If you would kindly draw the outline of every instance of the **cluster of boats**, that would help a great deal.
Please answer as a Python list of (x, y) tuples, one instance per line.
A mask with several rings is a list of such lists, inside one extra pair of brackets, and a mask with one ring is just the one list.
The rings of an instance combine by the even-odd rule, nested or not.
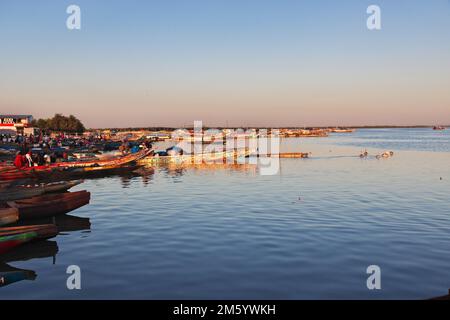
[[(0, 184), (0, 287), (25, 279), (35, 279), (34, 271), (18, 269), (5, 264), (14, 259), (14, 253), (18, 250), (19, 256), (22, 257), (23, 250), (28, 251), (28, 255), (40, 255), (39, 251), (30, 250), (30, 246), (36, 243), (44, 242), (57, 236), (59, 232), (66, 230), (90, 228), (89, 218), (82, 218), (66, 215), (68, 213), (90, 203), (90, 192), (86, 191), (69, 192), (68, 189), (80, 184), (84, 180), (64, 181), (53, 183), (30, 184), (26, 185)], [(70, 224), (75, 221), (75, 225)]]
[(7, 181), (23, 179), (44, 179), (50, 176), (54, 179), (58, 177), (59, 178), (81, 177), (95, 173), (107, 173), (120, 170), (127, 169), (136, 165), (136, 162), (150, 155), (151, 150), (142, 150), (138, 152), (122, 156), (115, 157), (111, 159), (94, 159), (75, 161), (60, 162), (46, 165), (21, 168), (17, 168), (10, 164), (2, 165), (0, 167), (0, 181)]

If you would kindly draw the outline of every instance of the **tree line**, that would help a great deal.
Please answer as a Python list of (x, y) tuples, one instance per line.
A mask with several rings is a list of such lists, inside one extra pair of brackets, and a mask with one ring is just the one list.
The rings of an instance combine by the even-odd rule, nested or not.
[(38, 119), (33, 120), (32, 125), (40, 129), (45, 132), (49, 132), (50, 131), (54, 132), (77, 133), (82, 133), (86, 130), (84, 125), (79, 119), (72, 115), (68, 116), (68, 117), (61, 114), (55, 114), (54, 117), (46, 119)]

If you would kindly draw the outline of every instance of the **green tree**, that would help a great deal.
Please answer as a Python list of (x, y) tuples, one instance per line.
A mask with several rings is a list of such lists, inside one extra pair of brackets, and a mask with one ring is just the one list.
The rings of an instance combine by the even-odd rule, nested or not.
[(81, 121), (73, 115), (67, 117), (61, 114), (55, 114), (53, 118), (46, 119), (42, 119), (34, 120), (32, 124), (42, 130), (45, 131), (63, 132), (70, 133), (83, 133), (85, 130), (85, 128)]

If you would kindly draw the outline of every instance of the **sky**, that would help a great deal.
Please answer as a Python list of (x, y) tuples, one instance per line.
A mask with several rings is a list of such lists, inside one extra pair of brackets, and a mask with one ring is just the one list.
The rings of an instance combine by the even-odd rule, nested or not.
[[(70, 0), (0, 0), (0, 114), (31, 114), (36, 118), (49, 117), (56, 113), (74, 114), (89, 128), (160, 126), (183, 127), (201, 119), (206, 126), (324, 126), (450, 124), (450, 0), (444, 0), (223, 0)], [(81, 9), (81, 30), (69, 30), (66, 26), (66, 7), (76, 3)], [(367, 6), (375, 4), (381, 8), (381, 30), (367, 30)]]

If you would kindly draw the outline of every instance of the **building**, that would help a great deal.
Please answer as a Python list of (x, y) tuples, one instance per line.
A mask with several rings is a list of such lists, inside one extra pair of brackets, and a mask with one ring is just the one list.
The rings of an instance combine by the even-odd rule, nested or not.
[(0, 115), (0, 134), (9, 134), (13, 135), (22, 134), (35, 134), (36, 129), (32, 127), (31, 123), (34, 118), (30, 115)]

